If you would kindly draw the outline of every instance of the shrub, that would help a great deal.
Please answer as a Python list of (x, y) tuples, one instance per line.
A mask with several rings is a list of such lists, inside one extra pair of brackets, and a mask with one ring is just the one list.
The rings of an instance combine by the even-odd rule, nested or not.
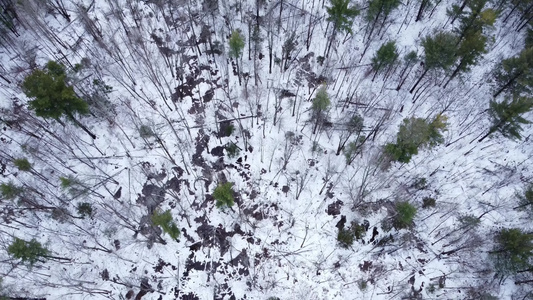
[(61, 187), (64, 189), (66, 189), (74, 186), (78, 184), (80, 182), (74, 178), (75, 177), (60, 177)]
[(86, 202), (81, 202), (83, 203), (79, 203), (77, 207), (77, 211), (81, 218), (85, 218), (86, 217), (92, 218), (93, 214), (93, 208), (91, 204)]
[(22, 193), (23, 189), (22, 188), (15, 185), (11, 182), (7, 182), (9, 183), (4, 183), (0, 184), (0, 194), (1, 192), (3, 198), (6, 199), (13, 199), (15, 198)]
[(178, 238), (180, 234), (180, 230), (179, 229), (173, 220), (171, 215), (170, 210), (165, 210), (167, 211), (160, 213), (157, 209), (152, 215), (151, 219), (153, 224), (157, 226), (160, 226), (164, 232), (170, 235), (173, 240), (174, 238), (174, 240)]
[(436, 205), (436, 200), (434, 198), (428, 197), (424, 197), (423, 200), (422, 208), (427, 209), (425, 208), (435, 207)]
[(19, 159), (15, 159), (13, 162), (14, 164), (19, 170), (24, 171), (30, 171), (31, 169), (31, 163), (25, 158), (21, 158)]
[(227, 144), (226, 144), (225, 148), (228, 156), (229, 158), (233, 158), (238, 156), (240, 152), (240, 149), (235, 143), (231, 142)]
[(149, 138), (155, 136), (155, 134), (151, 128), (150, 126), (146, 125), (141, 125), (139, 128), (139, 133), (140, 137), (144, 139)]
[(409, 203), (407, 202), (400, 202), (396, 204), (396, 214), (397, 212), (394, 222), (394, 227), (398, 229), (409, 227), (412, 223), (417, 211), (415, 207)]
[(22, 262), (29, 262), (31, 267), (35, 263), (41, 258), (45, 258), (49, 254), (49, 250), (45, 248), (38, 242), (34, 238), (30, 241), (26, 241), (18, 238), (15, 238), (13, 242), (8, 248), (8, 253), (14, 257), (22, 260)]
[(337, 237), (337, 239), (342, 247), (347, 248), (351, 246), (355, 240), (363, 238), (366, 232), (365, 227), (362, 225), (352, 220), (351, 225), (351, 226), (347, 228), (340, 228)]
[(233, 183), (227, 182), (226, 183), (222, 183), (217, 186), (214, 191), (212, 195), (216, 201), (216, 208), (230, 207), (234, 205), (234, 200), (233, 191), (232, 189)]
[(446, 116), (438, 115), (430, 122), (429, 122), (422, 118), (406, 118), (400, 126), (397, 136), (396, 143), (390, 143), (386, 145), (384, 151), (391, 160), (400, 162), (407, 163), (411, 160), (412, 156), (418, 154), (419, 147), (432, 147), (445, 142), (441, 132), (446, 130)]
[(411, 186), (412, 187), (417, 190), (423, 190), (427, 188), (427, 182), (426, 178), (422, 178), (424, 177), (420, 178), (415, 179), (415, 180)]
[(340, 228), (338, 232), (337, 239), (342, 248), (349, 248), (353, 243), (355, 239), (354, 232), (349, 229)]
[(366, 290), (368, 285), (367, 283), (368, 282), (364, 280), (360, 280), (358, 283), (358, 286), (361, 291), (365, 291)]

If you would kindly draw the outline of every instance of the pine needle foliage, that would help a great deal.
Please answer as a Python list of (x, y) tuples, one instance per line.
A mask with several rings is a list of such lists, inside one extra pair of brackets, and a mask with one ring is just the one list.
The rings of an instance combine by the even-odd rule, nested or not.
[(517, 228), (513, 228), (509, 229), (503, 229), (497, 233), (495, 239), (496, 245), (493, 251), (490, 252), (496, 269), (501, 272), (507, 274), (508, 274), (532, 267), (529, 261), (533, 254), (533, 234), (525, 233), (521, 230)]
[(16, 237), (12, 244), (7, 249), (8, 253), (14, 257), (21, 260), (23, 262), (28, 262), (32, 266), (41, 259), (45, 258), (50, 254), (49, 250), (42, 246), (39, 242), (34, 239), (27, 241), (17, 238)]
[(389, 41), (381, 46), (377, 51), (371, 61), (371, 65), (374, 72), (377, 74), (390, 67), (394, 65), (397, 60), (399, 56), (396, 45), (394, 41)]
[(412, 205), (408, 202), (400, 202), (396, 204), (396, 213), (397, 213), (394, 220), (394, 226), (396, 229), (400, 229), (409, 227), (412, 223), (417, 211), (417, 209)]
[(29, 101), (29, 108), (35, 111), (36, 115), (45, 118), (59, 119), (61, 116), (65, 115), (71, 118), (76, 114), (85, 115), (89, 113), (88, 104), (76, 95), (73, 87), (66, 84), (66, 74), (64, 66), (54, 61), (49, 61), (46, 65), (44, 69), (37, 69), (25, 78), (22, 84), (22, 89), (26, 96), (33, 99)]
[(244, 38), (242, 34), (238, 31), (236, 30), (232, 32), (232, 33), (229, 40), (229, 47), (230, 49), (229, 53), (230, 57), (237, 58), (241, 56), (243, 48), (244, 48), (245, 44)]
[(20, 195), (23, 191), (22, 187), (17, 186), (13, 183), (11, 182), (7, 182), (9, 183), (4, 183), (0, 184), (0, 193), (2, 196), (2, 198), (10, 200), (15, 198)]
[(517, 208), (521, 210), (526, 210), (530, 212), (533, 216), (533, 184), (529, 184), (524, 190), (524, 191), (517, 193), (516, 196), (517, 197), (519, 206)]
[(360, 14), (360, 10), (355, 6), (349, 6), (351, 0), (330, 0), (330, 6), (326, 9), (328, 14), (327, 21), (334, 23), (334, 30), (338, 30), (343, 32), (352, 33), (353, 19)]
[(151, 219), (153, 224), (157, 226), (160, 226), (164, 232), (168, 234), (172, 239), (176, 240), (179, 236), (180, 235), (180, 231), (175, 222), (173, 221), (172, 216), (170, 210), (167, 210), (163, 212), (157, 210), (152, 214)]
[(433, 147), (444, 142), (444, 138), (441, 133), (446, 130), (447, 123), (446, 122), (447, 118), (443, 115), (438, 115), (430, 122), (422, 118), (406, 118), (400, 126), (396, 143), (390, 143), (386, 145), (384, 150), (391, 160), (400, 162), (407, 163), (411, 160), (412, 156), (418, 154), (418, 149), (421, 147)]
[(504, 101), (500, 102), (491, 99), (490, 103), (489, 114), (492, 120), (492, 124), (487, 134), (478, 141), (481, 141), (494, 132), (498, 132), (507, 138), (521, 140), (522, 125), (530, 124), (532, 122), (522, 117), (533, 109), (533, 98), (522, 96), (514, 96), (511, 101), (508, 97)]
[(232, 187), (234, 183), (228, 182), (224, 183), (220, 183), (215, 189), (212, 195), (216, 201), (216, 207), (219, 208), (228, 207), (232, 207), (234, 204), (234, 199)]
[(526, 48), (517, 56), (505, 59), (495, 67), (494, 77), (496, 85), (496, 89), (493, 96), (496, 97), (503, 92), (505, 92), (511, 95), (530, 95), (533, 91), (533, 47)]
[(21, 158), (19, 159), (15, 159), (13, 162), (14, 165), (21, 171), (30, 171), (31, 169), (31, 163), (25, 158)]
[(424, 48), (424, 67), (428, 70), (438, 69), (447, 70), (454, 64), (457, 59), (456, 53), (457, 49), (457, 38), (455, 34), (448, 32), (439, 32), (433, 36), (428, 36), (422, 39), (422, 45)]

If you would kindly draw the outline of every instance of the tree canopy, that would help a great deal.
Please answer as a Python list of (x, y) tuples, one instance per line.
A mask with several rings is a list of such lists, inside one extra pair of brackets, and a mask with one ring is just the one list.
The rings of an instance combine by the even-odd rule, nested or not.
[(495, 267), (499, 271), (506, 274), (511, 273), (531, 267), (529, 260), (533, 255), (533, 235), (531, 234), (525, 233), (521, 230), (517, 228), (512, 228), (510, 229), (503, 229), (498, 232), (495, 239), (496, 243), (495, 247), (491, 253)]
[(481, 143), (486, 137), (495, 132), (500, 132), (504, 137), (514, 139), (521, 139), (521, 131), (523, 130), (522, 125), (529, 124), (532, 122), (523, 117), (524, 114), (532, 110), (533, 106), (533, 98), (522, 96), (514, 96), (512, 99), (508, 97), (504, 101), (500, 102), (493, 100), (490, 101), (489, 113), (492, 120), (492, 124), (488, 133), (479, 140)]
[(38, 261), (43, 258), (49, 255), (49, 250), (42, 246), (39, 242), (34, 239), (30, 241), (26, 241), (18, 238), (15, 238), (12, 244), (7, 249), (9, 254), (18, 259), (24, 262), (28, 262), (30, 265), (34, 265)]
[(360, 10), (355, 6), (349, 6), (351, 0), (330, 0), (330, 5), (327, 9), (328, 16), (327, 21), (333, 23), (336, 30), (352, 33), (353, 19), (360, 14)]
[(36, 69), (24, 79), (21, 87), (26, 96), (33, 99), (29, 101), (29, 108), (35, 111), (36, 115), (45, 118), (49, 118), (58, 119), (64, 115), (71, 117), (76, 114), (85, 115), (89, 113), (88, 103), (77, 96), (72, 86), (67, 85), (66, 80), (66, 74), (64, 66), (54, 61), (49, 61), (46, 65), (44, 69)]
[(229, 41), (229, 45), (230, 49), (229, 53), (230, 57), (232, 57), (237, 58), (241, 56), (242, 52), (243, 49), (245, 45), (244, 38), (241, 33), (237, 30), (234, 30), (231, 35)]

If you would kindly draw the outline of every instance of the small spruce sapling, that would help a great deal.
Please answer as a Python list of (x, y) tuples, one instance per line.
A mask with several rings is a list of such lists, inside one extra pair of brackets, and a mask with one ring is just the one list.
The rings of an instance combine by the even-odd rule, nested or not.
[(317, 130), (321, 127), (320, 125), (326, 121), (327, 117), (327, 112), (331, 104), (329, 96), (326, 90), (326, 86), (324, 84), (318, 91), (315, 96), (315, 97), (312, 101), (312, 115), (311, 117), (314, 123), (313, 130), (313, 134), (315, 134)]
[(227, 183), (220, 183), (215, 189), (212, 195), (216, 201), (216, 206), (217, 208), (232, 207), (234, 204), (234, 199), (232, 187), (233, 187), (233, 183), (229, 182), (225, 182)]
[(170, 210), (167, 210), (163, 212), (157, 210), (152, 214), (151, 219), (153, 224), (157, 226), (160, 226), (164, 232), (168, 234), (171, 238), (175, 240), (179, 237), (180, 233), (180, 231), (175, 222), (173, 221), (172, 216)]
[(10, 200), (15, 198), (20, 195), (23, 191), (22, 187), (17, 186), (13, 183), (11, 182), (7, 182), (9, 183), (4, 183), (0, 184), (0, 193), (2, 196), (2, 198)]
[(25, 158), (21, 158), (19, 159), (15, 159), (13, 162), (16, 167), (21, 171), (30, 171), (32, 166), (30, 162)]
[(400, 202), (396, 204), (396, 216), (395, 216), (393, 224), (396, 229), (399, 229), (406, 228), (412, 225), (413, 220), (416, 214), (417, 210), (414, 206), (407, 202)]
[(17, 238), (16, 237), (12, 244), (7, 249), (8, 253), (14, 257), (21, 260), (23, 262), (28, 262), (32, 266), (37, 262), (49, 256), (50, 251), (44, 247), (39, 242), (34, 239), (27, 241)]

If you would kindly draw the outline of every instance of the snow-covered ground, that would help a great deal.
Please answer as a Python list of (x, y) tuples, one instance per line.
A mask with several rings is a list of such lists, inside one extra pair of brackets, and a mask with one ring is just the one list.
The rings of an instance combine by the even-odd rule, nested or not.
[[(363, 57), (368, 40), (364, 6), (361, 2), (362, 14), (354, 19), (353, 36), (339, 33), (322, 65), (316, 60), (325, 53), (332, 26), (326, 22), (328, 1), (308, 0), (262, 1), (192, 1), (63, 0), (72, 21), (42, 7), (40, 1), (24, 1), (19, 13), (21, 23), (13, 44), (1, 48), (2, 73), (10, 82), (0, 80), (2, 120), (18, 120), (4, 126), (1, 136), (2, 181), (24, 186), (24, 196), (54, 209), (25, 209), (14, 201), (2, 200), (1, 251), (2, 292), (10, 296), (58, 299), (301, 299), (477, 299), (473, 291), (484, 291), (505, 300), (526, 293), (530, 286), (514, 284), (515, 278), (495, 276), (488, 252), (494, 248), (494, 233), (501, 228), (520, 228), (531, 232), (530, 217), (517, 209), (515, 194), (533, 179), (531, 126), (524, 126), (523, 139), (515, 142), (496, 134), (480, 143), (476, 142), (491, 126), (487, 111), (492, 92), (491, 71), (500, 58), (516, 55), (523, 47), (523, 32), (517, 33), (511, 21), (495, 23), (489, 50), (477, 65), (442, 89), (446, 75), (428, 73), (415, 95), (408, 92), (423, 71), (419, 63), (409, 69), (409, 77), (399, 91), (401, 64), (386, 79), (380, 74), (372, 83), (371, 58), (384, 42), (395, 40), (401, 57), (411, 51), (423, 56), (421, 38), (437, 30), (453, 30), (446, 11), (455, 1), (441, 1), (429, 18), (430, 9), (421, 22), (415, 22), (419, 1), (406, 1), (392, 12), (380, 33), (375, 32)], [(79, 120), (99, 137), (94, 141), (77, 126), (39, 118), (26, 108), (27, 98), (18, 87), (35, 61), (38, 67), (53, 59), (67, 65), (83, 64), (81, 71), (69, 75), (78, 95), (107, 99), (106, 106)], [(384, 144), (395, 141), (401, 120), (408, 117), (433, 118), (439, 113), (448, 117), (444, 144), (419, 151), (408, 164), (393, 163), (386, 169), (380, 162)], [(355, 160), (348, 166), (344, 154), (336, 155), (342, 125), (355, 112), (364, 118), (363, 134), (372, 134)], [(9, 256), (6, 250), (15, 237), (42, 242), (55, 257), (29, 266)], [(329, 126), (313, 135), (311, 101), (323, 82), (330, 97)], [(382, 228), (394, 215), (394, 203), (407, 200), (418, 209), (411, 229)], [(340, 220), (368, 225), (362, 239), (343, 249), (336, 240)], [(176, 242), (149, 221), (155, 209), (170, 210), (182, 234)], [(240, 29), (247, 41), (238, 67), (244, 74), (240, 85), (234, 59), (227, 57), (230, 32)], [(230, 208), (218, 209), (211, 194), (219, 182), (233, 182), (237, 204)], [(286, 70), (282, 70), (282, 45), (294, 32), (297, 44)], [(259, 21), (261, 41), (256, 58), (247, 38)], [(92, 218), (77, 218), (77, 204), (90, 203), (95, 210)], [(11, 160), (24, 157), (33, 164), (30, 172), (18, 171)], [(467, 215), (481, 219), (478, 227), (462, 228), (458, 218)], [(241, 149), (237, 157), (229, 157), (222, 147), (233, 142)], [(61, 188), (60, 177), (76, 178), (75, 188)], [(421, 208), (424, 197), (436, 198), (436, 207)], [(113, 87), (107, 94), (94, 79)], [(269, 72), (269, 46), (273, 51), (272, 72)], [(140, 135), (141, 127), (151, 129), (154, 135)], [(225, 135), (229, 123), (235, 128), (233, 134)], [(414, 185), (424, 179), (425, 187)]]

